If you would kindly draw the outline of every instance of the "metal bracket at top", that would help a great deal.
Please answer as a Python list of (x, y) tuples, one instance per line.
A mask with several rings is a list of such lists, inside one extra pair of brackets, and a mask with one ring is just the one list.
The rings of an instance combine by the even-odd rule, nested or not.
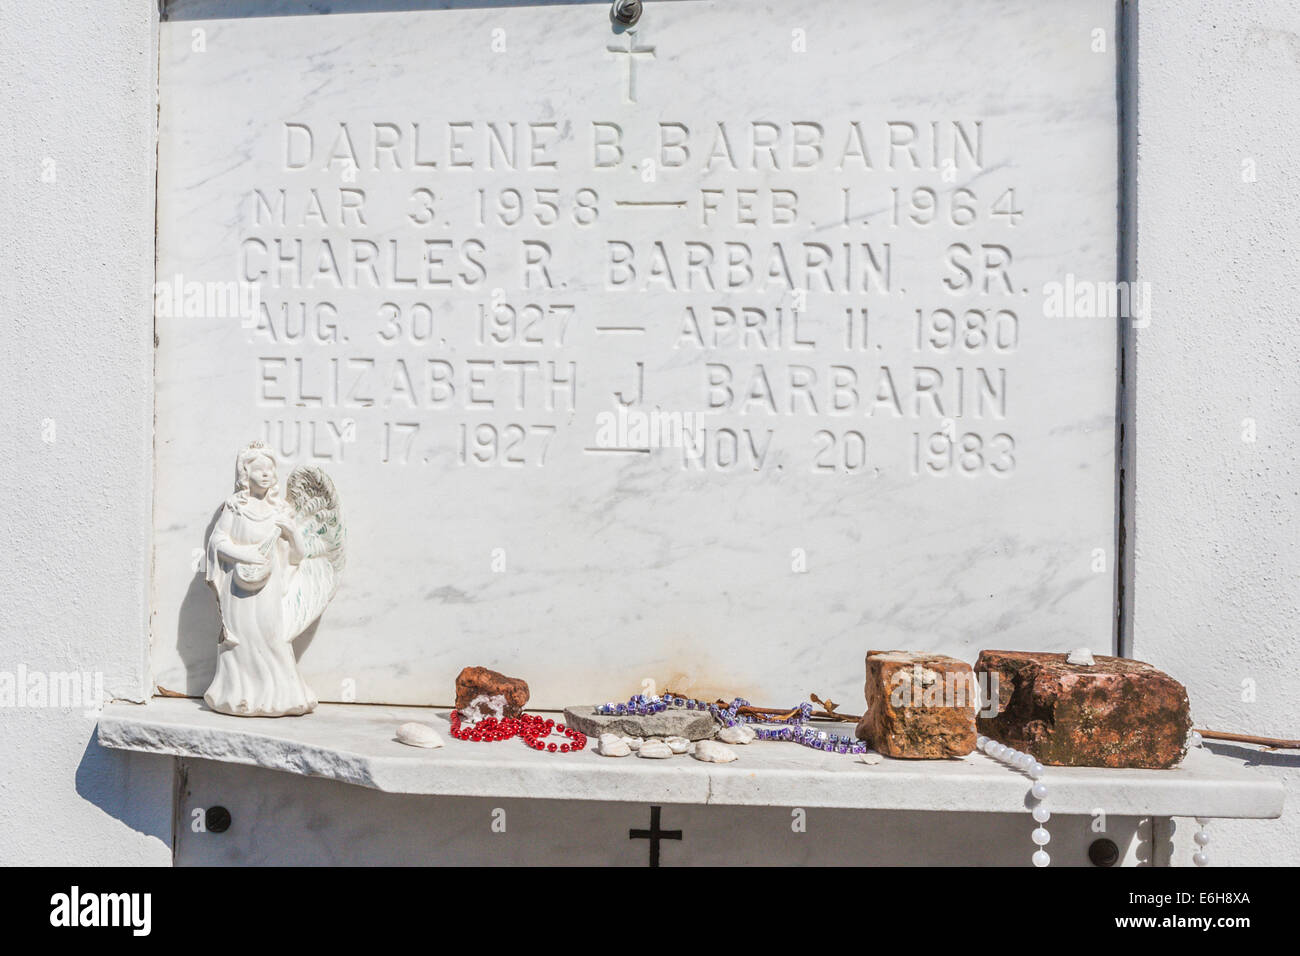
[(635, 25), (639, 20), (643, 11), (643, 5), (642, 0), (613, 0), (611, 11), (611, 19), (619, 25), (628, 26)]

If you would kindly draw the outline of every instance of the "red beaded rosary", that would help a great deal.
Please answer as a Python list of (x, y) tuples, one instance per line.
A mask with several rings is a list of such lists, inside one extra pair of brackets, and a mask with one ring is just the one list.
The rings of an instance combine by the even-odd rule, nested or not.
[[(566, 753), (584, 750), (588, 738), (583, 734), (562, 724), (556, 724), (553, 719), (524, 714), (517, 718), (504, 718), (486, 717), (472, 725), (462, 728), (460, 712), (453, 709), (450, 718), (450, 732), (455, 739), (472, 742), (496, 742), (510, 739), (517, 736), (530, 748), (541, 751)], [(542, 742), (552, 731), (563, 733), (573, 743), (558, 744)]]

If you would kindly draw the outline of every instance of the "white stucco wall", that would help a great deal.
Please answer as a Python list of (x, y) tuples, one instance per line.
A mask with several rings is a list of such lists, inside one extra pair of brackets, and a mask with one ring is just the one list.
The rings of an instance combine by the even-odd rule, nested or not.
[[(1300, 709), (1294, 704), (1300, 653), (1295, 624), (1300, 598), (1297, 426), (1300, 421), (1300, 342), (1291, 292), (1300, 242), (1300, 174), (1294, 150), (1300, 113), (1300, 9), (1290, 0), (1142, 0), (1139, 33), (1136, 277), (1153, 284), (1153, 323), (1133, 334), (1132, 381), (1129, 621), (1133, 654), (1168, 669), (1187, 683), (1198, 722), (1212, 727), (1300, 737)], [(152, 351), (149, 291), (153, 258), (155, 5), (149, 0), (0, 0), (0, 335), (2, 339), (0, 500), (0, 672), (102, 670), (109, 695), (138, 700), (149, 690), (147, 655)], [(79, 710), (6, 708), (0, 719), (0, 863), (170, 863), (171, 761), (101, 751), (94, 742), (94, 721)], [(1289, 783), (1291, 807), (1283, 821), (1212, 824), (1214, 863), (1300, 863), (1300, 758), (1224, 749), (1267, 764)], [(1242, 441), (1245, 418), (1255, 422), (1256, 442)], [(1242, 701), (1244, 680), (1255, 681), (1255, 702)], [(1255, 182), (1243, 182), (1243, 161), (1254, 160)], [(1181, 862), (1190, 856), (1181, 827)]]
[[(1137, 276), (1152, 286), (1152, 324), (1135, 332), (1134, 460), (1132, 621), (1134, 655), (1168, 670), (1186, 683), (1198, 726), (1270, 736), (1300, 737), (1300, 450), (1300, 311), (1295, 292), (1300, 270), (1300, 164), (1300, 6), (1292, 0), (1140, 0), (1138, 53)], [(1211, 827), (1211, 864), (1300, 864), (1300, 757), (1295, 751), (1261, 754), (1248, 747), (1224, 746), (1215, 749), (1271, 768), (1288, 786), (1288, 809), (1282, 821), (1215, 822)], [(1175, 862), (1188, 862), (1190, 821), (1179, 821)], [(1255, 424), (1256, 441), (1243, 441), (1249, 418)], [(1254, 682), (1254, 701), (1243, 700), (1245, 681)]]
[[(0, 477), (0, 672), (102, 672), (107, 695), (139, 700), (148, 692), (147, 596), (151, 502), (153, 213), (156, 11), (148, 0), (3, 0), (0, 4), (0, 352), (0, 414), (5, 428)], [(4, 707), (0, 717), (0, 864), (170, 864), (171, 761), (104, 751), (94, 742), (95, 720), (77, 707)]]

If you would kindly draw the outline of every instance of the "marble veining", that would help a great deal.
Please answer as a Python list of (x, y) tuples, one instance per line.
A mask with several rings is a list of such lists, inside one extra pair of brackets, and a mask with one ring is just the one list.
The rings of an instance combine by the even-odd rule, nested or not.
[[(634, 101), (605, 5), (456, 5), (444, 10), (168, 21), (161, 26), (158, 281), (213, 285), (259, 280), (261, 309), (161, 307), (158, 328), (153, 670), (158, 686), (200, 695), (214, 676), (219, 618), (199, 560), (228, 467), (228, 450), (261, 436), (285, 463), (324, 466), (348, 505), (349, 571), (325, 617), (296, 644), (300, 673), (322, 701), (448, 704), (459, 668), (476, 662), (526, 676), (539, 707), (624, 696), (653, 679), (659, 688), (782, 704), (816, 693), (858, 701), (867, 648), (920, 647), (970, 660), (986, 645), (1052, 650), (1111, 647), (1114, 588), (1115, 319), (1045, 315), (1043, 287), (1070, 274), (1092, 282), (1114, 280), (1117, 194), (1114, 35), (1095, 53), (1091, 31), (1113, 26), (1113, 2), (761, 2), (651, 3), (631, 42), (655, 50), (637, 61)], [(675, 446), (615, 451), (601, 438), (601, 417), (623, 409), (698, 414), (707, 453), (702, 468)], [(1017, 333), (1007, 348), (942, 343), (942, 310), (1014, 311)], [(959, 462), (966, 434), (983, 443), (977, 468), (931, 473), (932, 457)], [(729, 289), (728, 255), (747, 247), (755, 279)], [(869, 310), (868, 340), (846, 343), (847, 315)], [(766, 337), (743, 338), (745, 309), (761, 310)], [(345, 123), (357, 158), (329, 160)], [(780, 222), (784, 194), (797, 196), (796, 221)], [(957, 136), (981, 137), (976, 161)], [(858, 128), (867, 158), (845, 149)], [(883, 366), (898, 394), (881, 399)]]

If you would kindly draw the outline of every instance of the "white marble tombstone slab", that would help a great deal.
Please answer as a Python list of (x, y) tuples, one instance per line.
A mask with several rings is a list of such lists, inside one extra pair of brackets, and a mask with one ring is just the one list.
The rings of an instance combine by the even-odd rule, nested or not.
[[(382, 793), (333, 781), (205, 760), (184, 760), (175, 858), (177, 865), (340, 865), (647, 866), (650, 837), (631, 837), (632, 831), (651, 832), (650, 804), (462, 797), (428, 797)], [(959, 813), (783, 807), (749, 807), (666, 804), (661, 806), (659, 829), (669, 833), (658, 840), (660, 866), (848, 866), (853, 865), (1028, 866), (1035, 847), (1029, 837), (1036, 824), (1024, 813)], [(1094, 831), (1096, 817), (1054, 814), (1050, 823), (1052, 866), (1090, 866), (1088, 846), (1102, 835), (1116, 843), (1124, 866), (1151, 861), (1150, 825), (1132, 817), (1107, 816), (1104, 835)], [(209, 832), (198, 823), (213, 806), (225, 807), (232, 819), (228, 830)]]
[[(928, 648), (972, 660), (980, 647), (1108, 649), (1112, 643), (1115, 519), (1116, 320), (1053, 314), (1047, 284), (1108, 282), (1116, 277), (1117, 128), (1113, 1), (651, 0), (635, 33), (613, 30), (605, 3), (530, 6), (450, 3), (448, 10), (178, 20), (162, 25), (157, 277), (181, 294), (158, 308), (153, 663), (158, 685), (201, 694), (212, 675), (219, 618), (196, 561), (243, 442), (261, 436), (290, 464), (318, 462), (336, 479), (350, 532), (349, 564), (337, 599), (299, 647), (302, 673), (322, 699), (447, 704), (459, 668), (484, 663), (529, 680), (537, 707), (620, 697), (652, 680), (686, 693), (740, 695), (776, 706), (817, 693), (858, 702), (867, 648)], [(256, 308), (219, 298), (236, 281), (257, 285)]]

